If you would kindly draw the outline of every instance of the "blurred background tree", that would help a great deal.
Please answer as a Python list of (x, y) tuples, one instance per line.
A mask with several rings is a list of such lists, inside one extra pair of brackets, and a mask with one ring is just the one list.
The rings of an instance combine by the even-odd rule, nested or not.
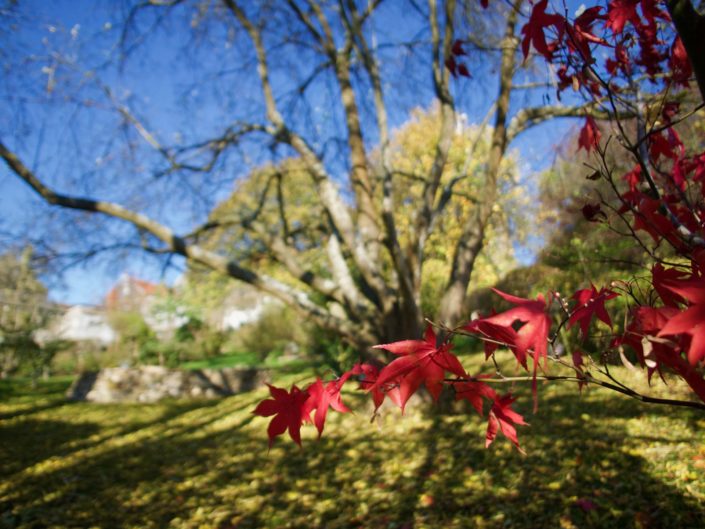
[(24, 368), (36, 380), (40, 376), (48, 377), (52, 359), (66, 345), (61, 341), (48, 341), (40, 344), (35, 336), (36, 332), (47, 324), (55, 309), (47, 301), (47, 289), (36, 276), (32, 266), (33, 249), (28, 246), (20, 251), (11, 251), (0, 255), (0, 378), (5, 378), (19, 369)]

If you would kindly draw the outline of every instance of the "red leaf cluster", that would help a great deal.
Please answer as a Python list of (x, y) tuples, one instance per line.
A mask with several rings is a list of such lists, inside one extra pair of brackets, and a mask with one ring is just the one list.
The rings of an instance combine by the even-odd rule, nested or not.
[(371, 390), (381, 390), (386, 393), (390, 390), (399, 389), (399, 405), (403, 411), (408, 400), (423, 384), (436, 401), (443, 387), (446, 372), (462, 378), (468, 375), (455, 355), (450, 352), (452, 345), (448, 342), (437, 345), (437, 336), (430, 325), (426, 331), (424, 340), (408, 340), (387, 344), (378, 345), (373, 348), (386, 350), (398, 356), (380, 372)]
[[(549, 61), (553, 60), (553, 55), (563, 37), (565, 29), (565, 19), (561, 16), (557, 14), (547, 14), (546, 11), (548, 0), (540, 0), (532, 9), (529, 20), (525, 26), (520, 30), (524, 36), (521, 43), (522, 52), (525, 60), (528, 56), (531, 44), (536, 51)], [(552, 27), (557, 34), (556, 40), (547, 43), (545, 30)]]
[[(303, 423), (313, 423), (317, 429), (320, 437), (323, 431), (328, 409), (331, 408), (338, 412), (345, 413), (350, 411), (342, 402), (340, 393), (343, 385), (353, 373), (348, 371), (338, 379), (325, 383), (319, 378), (303, 391), (294, 384), (289, 392), (284, 389), (267, 384), (272, 398), (261, 401), (253, 411), (254, 414), (265, 417), (274, 416), (268, 427), (269, 446), (271, 447), (276, 437), (288, 431), (292, 440), (301, 446), (300, 429)], [(310, 413), (314, 413), (313, 420)]]
[(599, 147), (599, 142), (601, 134), (594, 119), (590, 116), (586, 116), (586, 121), (580, 132), (578, 142), (578, 151), (582, 148), (586, 150), (589, 153)]
[(525, 453), (519, 444), (515, 424), (522, 425), (527, 425), (522, 416), (515, 412), (510, 406), (517, 400), (510, 395), (512, 394), (508, 394), (495, 400), (490, 411), (486, 436), (486, 447), (489, 447), (495, 439), (499, 430), (517, 447), (520, 452)]
[(446, 67), (455, 78), (459, 75), (465, 77), (471, 77), (468, 68), (464, 63), (460, 61), (459, 57), (468, 55), (463, 48), (463, 43), (459, 40), (455, 40), (451, 49), (451, 55), (446, 59), (445, 64)]
[[(632, 148), (638, 162), (613, 187), (624, 186), (616, 212), (636, 234), (646, 231), (656, 246), (668, 245), (689, 264), (652, 266), (649, 292), (630, 309), (623, 333), (610, 340), (610, 348), (630, 348), (650, 377), (667, 369), (685, 380), (699, 399), (705, 403), (705, 242), (705, 152), (686, 154), (686, 147), (672, 125), (678, 122), (680, 103), (664, 100), (649, 131), (638, 140), (646, 149)], [(557, 13), (548, 12), (548, 0), (540, 0), (532, 6), (527, 23), (522, 28), (521, 50), (526, 61), (531, 47), (549, 63), (555, 63), (559, 92), (570, 86), (592, 97), (620, 94), (631, 85), (635, 76), (644, 76), (669, 87), (687, 87), (694, 72), (682, 40), (668, 31), (669, 16), (660, 0), (609, 0), (606, 5), (586, 8), (572, 21)], [(321, 436), (329, 409), (344, 413), (349, 411), (340, 398), (343, 385), (354, 377), (379, 409), (386, 397), (403, 412), (411, 396), (424, 387), (435, 401), (445, 386), (451, 386), (457, 401), (465, 400), (482, 416), (489, 402), (486, 447), (502, 433), (521, 451), (515, 426), (527, 424), (512, 407), (516, 399), (510, 393), (500, 396), (490, 384), (495, 381), (490, 375), (468, 374), (452, 351), (452, 331), (439, 337), (429, 325), (423, 337), (374, 346), (391, 354), (393, 358), (387, 365), (358, 364), (334, 381), (317, 380), (303, 390), (294, 385), (289, 392), (269, 385), (271, 397), (255, 407), (254, 414), (271, 418), (268, 429), (270, 448), (275, 438), (287, 432), (296, 443), (301, 444), (300, 427), (311, 422)], [(459, 329), (483, 339), (487, 359), (501, 348), (509, 349), (521, 367), (528, 371), (531, 357), (534, 401), (536, 405), (538, 367), (545, 371), (549, 344), (555, 342), (557, 331), (551, 336), (551, 303), (558, 298), (567, 328), (579, 327), (583, 341), (589, 337), (589, 329), (596, 318), (612, 329), (612, 320), (605, 303), (619, 296), (616, 291), (591, 285), (572, 294), (572, 310), (559, 295), (528, 300), (495, 290), (512, 308), (467, 322)], [(601, 133), (594, 118), (588, 114), (578, 136), (578, 150), (600, 154)], [(471, 76), (463, 58), (467, 55), (462, 40), (454, 40), (444, 64), (453, 76)], [(583, 352), (572, 352), (572, 365), (580, 389), (594, 380)], [(587, 221), (609, 221), (600, 204), (587, 204), (581, 210)], [(596, 507), (587, 499), (581, 507), (587, 511)]]
[(590, 289), (581, 289), (574, 294), (572, 299), (576, 300), (576, 305), (569, 318), (568, 324), (569, 328), (578, 322), (584, 339), (587, 335), (588, 328), (594, 315), (611, 328), (612, 324), (610, 317), (605, 308), (604, 303), (608, 300), (615, 298), (618, 294), (610, 290), (603, 288), (598, 291), (593, 284)]

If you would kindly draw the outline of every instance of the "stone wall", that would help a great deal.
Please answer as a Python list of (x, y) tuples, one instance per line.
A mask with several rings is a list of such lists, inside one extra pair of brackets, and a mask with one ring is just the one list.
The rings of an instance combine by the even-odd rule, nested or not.
[(251, 390), (263, 384), (268, 379), (264, 370), (236, 368), (190, 370), (171, 369), (158, 366), (128, 367), (105, 368), (97, 372), (84, 372), (74, 382), (67, 392), (68, 399), (103, 403), (116, 402), (155, 402), (165, 398), (212, 398), (231, 395)]

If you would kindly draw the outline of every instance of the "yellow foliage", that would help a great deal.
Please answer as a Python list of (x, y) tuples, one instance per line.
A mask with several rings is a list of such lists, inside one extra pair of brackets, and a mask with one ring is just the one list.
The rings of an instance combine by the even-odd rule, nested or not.
[[(422, 276), (422, 302), (424, 313), (430, 315), (434, 313), (449, 275), (454, 249), (466, 223), (471, 221), (474, 205), (482, 200), (491, 131), (488, 127), (469, 125), (459, 115), (447, 161), (443, 171), (440, 185), (443, 190), (455, 180), (452, 197), (439, 217), (426, 244)], [(396, 212), (395, 218), (403, 247), (412, 240), (415, 220), (414, 213), (418, 208), (426, 179), (430, 173), (440, 132), (440, 115), (437, 107), (427, 111), (417, 109), (410, 120), (393, 134), (390, 149), (390, 165), (393, 169)], [(501, 168), (499, 186), (501, 190), (499, 202), (493, 205), (493, 216), (485, 234), (484, 248), (475, 264), (470, 287), (479, 288), (494, 284), (509, 271), (517, 266), (514, 250), (514, 244), (525, 240), (530, 231), (532, 208), (531, 195), (525, 186), (518, 183), (518, 166), (516, 152), (506, 156)]]
[[(216, 225), (207, 232), (206, 246), (217, 250), (281, 281), (301, 288), (301, 283), (274, 260), (262, 240), (268, 237), (281, 237), (296, 249), (298, 261), (322, 277), (330, 277), (324, 245), (329, 233), (323, 209), (303, 160), (291, 158), (255, 170), (248, 176), (238, 181), (232, 194), (215, 208), (210, 219)], [(442, 213), (437, 217), (425, 246), (421, 282), (423, 313), (432, 316), (435, 312), (442, 292), (448, 280), (454, 249), (466, 223), (471, 221), (474, 205), (482, 200), (491, 129), (467, 124), (460, 115), (455, 131), (434, 207), (438, 206), (443, 190), (451, 186), (452, 194)], [(425, 183), (431, 173), (440, 131), (440, 119), (438, 107), (427, 110), (416, 109), (409, 121), (393, 133), (388, 152), (388, 166), (392, 169), (395, 219), (402, 250), (410, 252)], [(517, 155), (506, 156), (501, 169), (499, 202), (495, 204), (491, 223), (486, 229), (484, 249), (476, 262), (471, 284), (472, 288), (492, 285), (517, 265), (513, 246), (526, 238), (531, 226), (529, 219), (532, 212), (531, 195), (524, 185), (517, 184)], [(379, 161), (380, 151), (372, 151), (370, 158), (371, 165)], [(383, 255), (385, 269), (390, 270), (389, 256)], [(377, 186), (377, 199), (381, 203), (381, 186)]]

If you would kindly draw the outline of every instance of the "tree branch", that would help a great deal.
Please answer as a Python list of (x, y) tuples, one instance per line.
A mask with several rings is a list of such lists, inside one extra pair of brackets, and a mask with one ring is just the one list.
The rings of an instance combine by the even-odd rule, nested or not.
[(426, 241), (429, 236), (433, 213), (433, 207), (454, 135), (455, 123), (455, 112), (454, 103), (449, 86), (450, 75), (444, 61), (450, 56), (453, 36), (453, 20), (455, 8), (455, 2), (451, 0), (446, 3), (444, 34), (441, 38), (438, 14), (435, 0), (429, 0), (429, 10), (433, 55), (432, 67), (434, 90), (441, 107), (441, 119), (439, 136), (428, 180), (422, 192), (422, 201), (416, 216), (415, 238), (413, 242), (414, 268), (415, 282), (419, 283), (424, 250)]
[(273, 296), (305, 313), (323, 327), (339, 331), (346, 335), (362, 337), (370, 343), (374, 342), (373, 335), (366, 328), (356, 329), (348, 322), (334, 316), (321, 307), (315, 304), (304, 294), (272, 278), (242, 267), (236, 262), (194, 244), (189, 244), (184, 238), (177, 235), (168, 227), (145, 215), (131, 210), (115, 203), (65, 195), (57, 193), (45, 185), (23, 164), (21, 160), (0, 141), (0, 155), (11, 170), (49, 204), (71, 209), (102, 214), (128, 222), (137, 228), (146, 231), (165, 243), (172, 253), (180, 255), (233, 278), (243, 281)]
[[(341, 235), (343, 241), (349, 250), (363, 278), (373, 290), (375, 303), (390, 299), (386, 294), (388, 290), (377, 264), (368, 252), (367, 248), (357, 236), (354, 223), (347, 206), (329, 177), (323, 163), (304, 139), (289, 129), (277, 107), (270, 82), (267, 58), (260, 32), (247, 17), (242, 9), (232, 0), (222, 0), (249, 34), (254, 46), (258, 65), (258, 72), (264, 96), (267, 117), (273, 125), (267, 128), (267, 132), (276, 140), (288, 144), (298, 152), (307, 166), (313, 177), (317, 192), (333, 226)], [(342, 254), (339, 258), (344, 261)]]
[[(591, 102), (581, 106), (573, 107), (560, 106), (558, 105), (525, 108), (519, 111), (510, 121), (507, 131), (507, 143), (511, 143), (516, 137), (530, 128), (550, 119), (557, 118), (570, 118), (584, 117), (587, 115), (599, 120), (609, 120), (615, 117), (613, 113), (597, 109), (597, 102)], [(632, 113), (623, 112), (618, 116), (623, 119), (634, 117)]]
[(500, 383), (533, 382), (534, 380), (557, 381), (582, 382), (599, 386), (622, 394), (645, 403), (675, 406), (692, 408), (701, 410), (705, 410), (705, 403), (700, 402), (658, 398), (641, 394), (627, 387), (614, 384), (595, 378), (588, 374), (583, 377), (574, 376), (554, 375), (520, 376), (514, 377), (486, 378), (480, 378), (470, 377), (466, 379), (462, 378), (456, 378), (444, 379), (444, 382), (450, 383), (467, 382)]

